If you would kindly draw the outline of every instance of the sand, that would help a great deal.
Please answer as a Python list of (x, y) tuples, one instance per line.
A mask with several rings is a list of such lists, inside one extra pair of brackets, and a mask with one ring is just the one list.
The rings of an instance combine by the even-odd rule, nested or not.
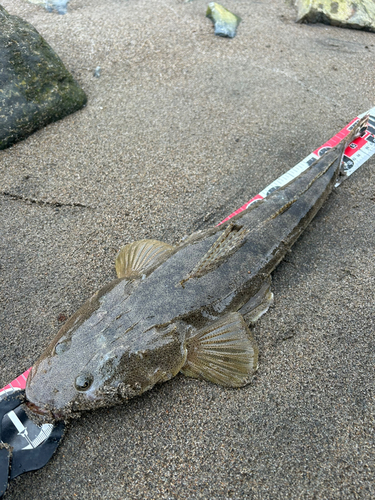
[[(57, 52), (89, 97), (84, 109), (40, 131), (0, 154), (0, 329), (0, 388), (32, 365), (67, 316), (73, 313), (95, 290), (115, 277), (114, 258), (120, 246), (133, 240), (152, 237), (172, 244), (188, 233), (215, 224), (335, 134), (354, 117), (375, 105), (375, 34), (326, 26), (295, 24), (296, 8), (282, 1), (227, 0), (224, 5), (243, 19), (233, 40), (214, 37), (212, 23), (205, 16), (206, 2), (199, 0), (187, 3), (177, 0), (71, 0), (67, 15), (51, 14), (23, 0), (2, 0), (1, 6), (32, 23)], [(259, 371), (251, 386), (235, 391), (180, 376), (123, 406), (89, 413), (71, 423), (55, 456), (43, 470), (21, 476), (12, 482), (4, 499), (306, 499), (375, 498), (374, 429), (375, 163), (374, 157), (332, 193), (331, 197), (273, 276), (274, 305), (253, 329), (261, 350)], [(101, 67), (100, 79), (92, 76), (97, 65)]]

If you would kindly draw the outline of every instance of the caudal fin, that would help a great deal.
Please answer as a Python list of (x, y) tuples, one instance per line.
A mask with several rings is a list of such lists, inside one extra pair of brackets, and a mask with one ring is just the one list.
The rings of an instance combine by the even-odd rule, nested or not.
[(343, 140), (347, 146), (357, 138), (364, 134), (366, 130), (368, 123), (369, 115), (366, 115), (358, 121), (354, 126), (350, 132)]

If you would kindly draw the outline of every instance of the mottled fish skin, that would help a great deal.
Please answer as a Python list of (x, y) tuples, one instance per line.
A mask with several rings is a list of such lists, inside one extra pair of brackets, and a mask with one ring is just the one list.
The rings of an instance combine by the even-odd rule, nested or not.
[[(153, 268), (147, 258), (138, 259), (138, 269), (124, 272), (126, 277), (115, 280), (95, 294), (68, 320), (35, 364), (27, 380), (26, 395), (31, 410), (55, 419), (67, 418), (81, 411), (121, 403), (152, 388), (156, 384), (172, 378), (179, 372), (235, 387), (248, 384), (257, 366), (257, 347), (244, 321), (255, 321), (271, 304), (272, 295), (269, 290), (269, 276), (313, 218), (331, 191), (340, 172), (341, 161), (346, 145), (356, 135), (362, 123), (353, 130), (349, 138), (330, 150), (294, 180), (222, 225), (192, 234), (175, 248), (160, 243), (162, 250), (152, 251), (157, 257)], [(143, 248), (143, 256), (149, 250), (144, 240), (129, 247)]]

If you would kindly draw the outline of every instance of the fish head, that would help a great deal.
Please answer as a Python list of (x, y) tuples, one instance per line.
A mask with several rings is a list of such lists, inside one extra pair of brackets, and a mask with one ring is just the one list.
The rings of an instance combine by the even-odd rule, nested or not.
[(83, 411), (116, 404), (121, 398), (122, 394), (116, 381), (116, 356), (126, 356), (126, 346), (122, 349), (115, 349), (122, 334), (127, 331), (139, 336), (142, 328), (140, 322), (131, 318), (124, 314), (125, 303), (138, 283), (122, 279), (113, 281), (95, 293), (63, 326), (33, 366), (26, 383), (26, 402), (31, 418), (34, 414), (36, 419), (53, 420), (65, 420), (78, 415)]
[(33, 367), (27, 380), (26, 389), (27, 409), (38, 418), (43, 417), (43, 421), (67, 420), (79, 415), (83, 411), (112, 406), (121, 403), (150, 389), (157, 383), (168, 380), (177, 374), (186, 360), (186, 350), (180, 333), (176, 325), (146, 327), (139, 322), (128, 333), (109, 343), (98, 335), (82, 335), (83, 326), (72, 334), (64, 330), (63, 335), (58, 335), (47, 348)]
[(102, 348), (97, 349), (95, 338), (90, 340), (84, 346), (79, 340), (79, 331), (77, 337), (70, 338), (65, 336), (57, 336), (42, 354), (33, 367), (28, 377), (26, 385), (26, 394), (27, 406), (30, 412), (42, 417), (46, 420), (63, 420), (79, 415), (83, 411), (111, 405), (117, 403), (121, 395), (112, 381), (110, 368), (111, 364), (110, 358)]

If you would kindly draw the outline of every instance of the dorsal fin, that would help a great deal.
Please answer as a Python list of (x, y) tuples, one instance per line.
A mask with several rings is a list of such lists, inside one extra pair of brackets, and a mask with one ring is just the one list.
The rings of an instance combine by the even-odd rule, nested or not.
[(185, 282), (186, 282), (192, 278), (199, 278), (216, 268), (222, 263), (241, 246), (248, 231), (248, 230), (237, 224), (231, 223), (225, 230), (193, 269), (180, 283), (183, 287)]
[(173, 251), (174, 247), (165, 243), (155, 240), (144, 239), (130, 243), (122, 247), (116, 258), (116, 262), (115, 263), (117, 275), (120, 278), (126, 277), (129, 278), (142, 275), (153, 267), (167, 258), (169, 254)]

